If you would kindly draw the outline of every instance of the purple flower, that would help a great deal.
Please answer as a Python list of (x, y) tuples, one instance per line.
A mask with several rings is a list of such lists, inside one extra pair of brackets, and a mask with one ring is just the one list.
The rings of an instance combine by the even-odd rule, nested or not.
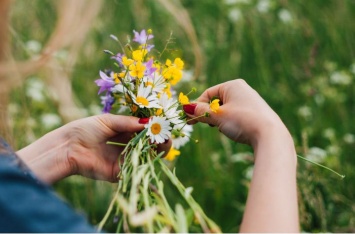
[(106, 95), (101, 97), (101, 104), (105, 106), (104, 107), (102, 111), (104, 113), (109, 113), (111, 109), (115, 99), (112, 97), (110, 92), (107, 92)]
[(154, 36), (150, 34), (151, 35), (147, 35), (145, 30), (142, 30), (139, 34), (137, 31), (133, 30), (134, 34), (134, 38), (133, 41), (137, 42), (142, 45), (142, 44), (146, 44), (148, 40), (152, 39)]
[(146, 68), (145, 70), (145, 74), (146, 76), (150, 76), (158, 69), (154, 67), (153, 66), (153, 59), (150, 59), (149, 61), (145, 63)]
[(95, 82), (100, 88), (98, 94), (102, 93), (104, 91), (109, 91), (115, 84), (115, 83), (112, 78), (107, 76), (104, 72), (100, 71), (100, 75), (101, 79), (95, 80)]
[(122, 60), (123, 55), (121, 53), (117, 53), (117, 55), (112, 56), (111, 59), (113, 59), (117, 61), (119, 66), (122, 67), (123, 67)]

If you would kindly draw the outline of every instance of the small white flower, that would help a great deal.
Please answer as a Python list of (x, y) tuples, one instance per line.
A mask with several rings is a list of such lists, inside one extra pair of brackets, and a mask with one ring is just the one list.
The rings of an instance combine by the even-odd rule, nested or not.
[(148, 124), (145, 125), (145, 128), (148, 129), (147, 134), (150, 138), (152, 143), (156, 142), (157, 143), (163, 143), (171, 137), (171, 134), (170, 129), (171, 131), (170, 122), (165, 117), (161, 117), (153, 116), (150, 120)]
[(26, 84), (28, 84), (26, 88), (26, 95), (32, 99), (38, 102), (43, 102), (45, 101), (44, 90), (45, 86), (43, 82), (40, 80), (36, 78), (32, 78), (27, 81), (28, 83)]
[(334, 71), (330, 76), (330, 83), (334, 84), (347, 85), (351, 84), (352, 79), (350, 75), (347, 72), (343, 71)]
[(31, 41), (27, 41), (25, 45), (27, 49), (28, 50), (32, 53), (35, 54), (39, 54), (42, 48), (42, 47), (41, 43), (35, 40), (29, 40)]
[(51, 129), (60, 125), (61, 123), (61, 118), (56, 114), (50, 113), (46, 113), (48, 114), (43, 114), (41, 117), (41, 122), (43, 125), (45, 129)]
[(158, 99), (156, 94), (154, 93), (152, 93), (152, 89), (150, 86), (146, 87), (145, 86), (143, 82), (142, 82), (139, 87), (137, 93), (137, 95), (134, 95), (131, 91), (130, 93), (134, 103), (138, 105), (141, 108), (161, 108), (161, 107), (158, 103)]
[(324, 130), (323, 133), (323, 137), (324, 137), (330, 140), (334, 139), (336, 137), (335, 134), (335, 130), (331, 128), (328, 128)]
[(271, 4), (270, 0), (259, 0), (259, 2), (257, 4), (256, 9), (261, 13), (266, 13), (270, 10), (271, 6)]
[(242, 13), (240, 9), (236, 8), (234, 8), (230, 10), (228, 16), (231, 21), (231, 22), (235, 23), (239, 21), (242, 17)]
[(172, 144), (175, 149), (178, 149), (183, 146), (188, 142), (189, 142), (191, 134), (193, 130), (192, 126), (184, 123), (181, 123), (174, 126), (174, 129), (179, 130), (179, 132), (183, 135), (177, 136), (172, 135)]
[(312, 116), (312, 111), (310, 107), (308, 106), (301, 106), (298, 110), (298, 115), (299, 115), (305, 119), (307, 119), (307, 120), (311, 118)]
[(285, 9), (281, 9), (278, 14), (279, 19), (284, 23), (291, 23), (293, 21), (293, 17), (289, 11)]
[(344, 135), (343, 138), (344, 142), (348, 144), (353, 144), (355, 142), (355, 138), (354, 134), (348, 133)]
[(322, 149), (318, 147), (310, 147), (308, 151), (306, 157), (308, 159), (315, 162), (319, 163), (323, 162), (327, 155), (327, 154), (326, 150)]

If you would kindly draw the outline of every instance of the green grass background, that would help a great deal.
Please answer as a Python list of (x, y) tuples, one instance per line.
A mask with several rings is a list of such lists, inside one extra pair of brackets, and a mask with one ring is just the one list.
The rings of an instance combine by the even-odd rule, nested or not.
[[(201, 75), (178, 89), (188, 91), (190, 86), (199, 89), (194, 98), (207, 87), (229, 80), (242, 77), (259, 92), (287, 125), (294, 138), (298, 153), (306, 156), (308, 148), (317, 147), (327, 153), (321, 162), (347, 176), (343, 181), (333, 174), (302, 161), (298, 163), (298, 185), (301, 229), (308, 232), (355, 232), (355, 160), (354, 156), (355, 142), (351, 140), (355, 133), (355, 0), (269, 0), (270, 6), (265, 13), (260, 7), (261, 1), (247, 0), (242, 1), (182, 0), (181, 4), (189, 13), (203, 53), (202, 59), (203, 65)], [(194, 129), (193, 138), (199, 139), (199, 144), (191, 143), (182, 149), (182, 153), (175, 164), (178, 176), (184, 185), (193, 187), (193, 195), (212, 219), (226, 232), (237, 232), (241, 221), (252, 169), (252, 150), (247, 146), (234, 143), (219, 134), (217, 129), (198, 124)], [(172, 30), (177, 52), (185, 61), (187, 69), (194, 69), (194, 57), (191, 43), (177, 21), (156, 0), (105, 0), (103, 9), (95, 21), (81, 48), (79, 61), (74, 68), (72, 82), (79, 106), (91, 114), (90, 107), (100, 104), (94, 80), (98, 78), (98, 70), (111, 67), (113, 62), (101, 50), (108, 49), (115, 51), (119, 49), (108, 36), (112, 33), (123, 41), (135, 30), (150, 28), (154, 31), (156, 48), (161, 50)], [(18, 0), (13, 2), (11, 15), (12, 41), (12, 50), (16, 59), (25, 59), (31, 57), (24, 47), (27, 41), (34, 40), (43, 43), (49, 38), (56, 22), (55, 1), (43, 0)], [(12, 91), (11, 108), (13, 133), (17, 148), (22, 147), (59, 125), (45, 128), (41, 123), (41, 115), (48, 113), (57, 113), (57, 102), (51, 99), (44, 88), (45, 103), (33, 100), (25, 94), (32, 79), (43, 80), (45, 76), (40, 73), (32, 77), (22, 86)], [(91, 223), (96, 224), (101, 220), (107, 208), (115, 186), (104, 182), (98, 182), (74, 176), (56, 184), (55, 189), (79, 210), (86, 214)], [(349, 81), (339, 82), (333, 77), (339, 75)], [(167, 192), (174, 201), (174, 190), (167, 188)], [(112, 221), (107, 227), (107, 231), (115, 231)]]

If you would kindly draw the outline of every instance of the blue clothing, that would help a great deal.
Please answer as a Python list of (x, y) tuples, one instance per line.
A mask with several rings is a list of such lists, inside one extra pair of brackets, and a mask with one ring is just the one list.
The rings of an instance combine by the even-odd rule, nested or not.
[(74, 212), (72, 208), (57, 196), (51, 187), (39, 181), (20, 159), (16, 155), (4, 141), (1, 137), (0, 140), (0, 232), (15, 232), (19, 233), (38, 232), (97, 232), (85, 219), (85, 218)]

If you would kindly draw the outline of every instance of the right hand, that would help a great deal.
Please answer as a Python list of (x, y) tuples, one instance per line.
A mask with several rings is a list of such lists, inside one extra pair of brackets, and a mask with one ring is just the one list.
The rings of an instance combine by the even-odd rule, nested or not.
[[(275, 128), (278, 130), (287, 130), (278, 116), (269, 106), (256, 91), (249, 86), (243, 79), (237, 79), (214, 86), (208, 89), (193, 103), (184, 106), (184, 110), (189, 117), (193, 118), (204, 115), (206, 112), (210, 113), (210, 117), (200, 117), (195, 120), (188, 121), (189, 124), (193, 124), (197, 122), (201, 122), (216, 126), (217, 126), (220, 132), (221, 132), (231, 139), (238, 142), (250, 144), (254, 146), (261, 137), (267, 137), (268, 131)], [(219, 97), (220, 101), (223, 103), (217, 113), (210, 111), (209, 104), (210, 100), (215, 96)]]

